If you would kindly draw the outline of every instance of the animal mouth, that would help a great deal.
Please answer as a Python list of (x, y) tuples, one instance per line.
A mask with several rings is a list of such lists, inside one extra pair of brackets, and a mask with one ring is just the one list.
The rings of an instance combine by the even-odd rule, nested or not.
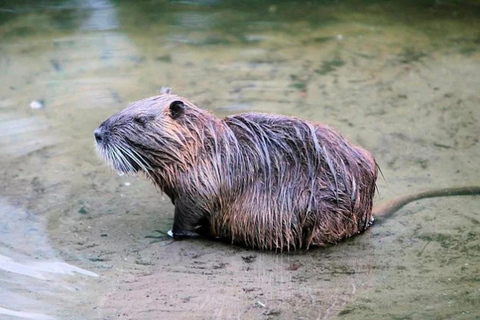
[(149, 163), (145, 157), (140, 153), (127, 141), (115, 139), (111, 132), (105, 127), (108, 120), (103, 123), (94, 131), (94, 135), (96, 142), (96, 148), (99, 155), (115, 170), (120, 174), (134, 174), (140, 171), (145, 172), (148, 176), (151, 169)]
[(97, 141), (97, 150), (100, 156), (116, 170), (119, 174), (134, 174), (140, 171), (144, 171), (147, 175), (151, 168), (147, 160), (140, 154), (128, 145), (120, 143), (102, 143)]

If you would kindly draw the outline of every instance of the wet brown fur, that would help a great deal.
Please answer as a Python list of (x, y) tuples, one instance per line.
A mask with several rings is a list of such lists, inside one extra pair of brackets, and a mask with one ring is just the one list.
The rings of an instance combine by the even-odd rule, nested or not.
[[(98, 145), (99, 152), (120, 172), (144, 171), (153, 182), (172, 199), (175, 206), (173, 237), (194, 236), (199, 226), (204, 226), (212, 236), (255, 248), (273, 250), (295, 249), (336, 242), (364, 231), (370, 225), (377, 172), (376, 160), (370, 153), (351, 144), (337, 132), (328, 126), (291, 117), (256, 113), (239, 114), (220, 119), (167, 90), (165, 94), (135, 102), (103, 123), (97, 130), (103, 135)], [(185, 107), (182, 114), (174, 119), (170, 105), (175, 101), (182, 101)]]

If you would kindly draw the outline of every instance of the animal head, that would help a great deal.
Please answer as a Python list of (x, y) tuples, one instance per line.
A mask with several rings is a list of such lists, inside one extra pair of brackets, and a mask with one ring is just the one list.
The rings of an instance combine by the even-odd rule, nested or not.
[(164, 88), (159, 95), (131, 103), (127, 108), (113, 115), (101, 124), (94, 132), (98, 153), (119, 173), (134, 173), (142, 171), (148, 174), (158, 170), (186, 169), (195, 159), (199, 145), (203, 138), (204, 127), (210, 116), (206, 111), (197, 107), (182, 97), (171, 94), (170, 89)]

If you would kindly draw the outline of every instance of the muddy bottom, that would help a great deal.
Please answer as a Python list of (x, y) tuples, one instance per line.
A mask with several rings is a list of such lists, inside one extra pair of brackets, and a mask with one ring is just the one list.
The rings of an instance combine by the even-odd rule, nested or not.
[(119, 2), (91, 1), (86, 5), (12, 9), (16, 13), (0, 22), (0, 142), (0, 319), (19, 319), (476, 319), (480, 317), (480, 200), (477, 196), (422, 200), (406, 206), (386, 222), (336, 245), (296, 252), (261, 252), (223, 243), (199, 239), (174, 242), (164, 235), (173, 223), (173, 205), (142, 177), (118, 176), (97, 159), (92, 131), (108, 116), (126, 106), (128, 102), (156, 94), (163, 84), (219, 116), (248, 111), (282, 113), (328, 124), (375, 155), (384, 175), (378, 180), (377, 202), (410, 192), (449, 186), (479, 185), (480, 131), (480, 18), (478, 5), (417, 7), (404, 8), (394, 2), (384, 6), (368, 2), (363, 6), (348, 5), (276, 4), (259, 6), (253, 13), (240, 6), (225, 5), (160, 4), (156, 7)]

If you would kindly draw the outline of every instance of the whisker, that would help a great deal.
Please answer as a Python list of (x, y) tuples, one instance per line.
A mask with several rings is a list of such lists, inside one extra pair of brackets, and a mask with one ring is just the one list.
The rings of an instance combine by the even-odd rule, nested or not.
[(134, 150), (124, 145), (118, 145), (117, 147), (122, 151), (133, 161), (139, 166), (141, 170), (145, 172), (150, 178), (152, 178), (149, 171), (151, 168), (143, 157)]
[(128, 165), (127, 161), (121, 152), (120, 153), (116, 145), (112, 145), (111, 148), (112, 153), (114, 160), (114, 164), (116, 164), (120, 172), (126, 173), (130, 172), (129, 163)]
[(128, 173), (134, 173), (137, 171), (133, 166), (119, 147), (119, 145), (115, 145), (116, 152), (121, 160), (126, 170), (124, 170)]

